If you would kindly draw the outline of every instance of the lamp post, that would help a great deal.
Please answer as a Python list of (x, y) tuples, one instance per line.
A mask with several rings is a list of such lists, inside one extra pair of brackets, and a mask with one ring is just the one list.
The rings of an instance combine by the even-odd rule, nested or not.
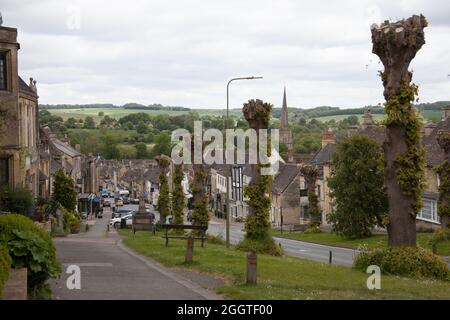
[[(231, 171), (231, 166), (226, 165), (226, 169), (227, 167), (226, 174), (226, 229), (226, 244), (227, 248), (229, 248), (230, 242), (230, 198), (229, 191), (230, 193), (230, 188), (229, 183), (230, 185)], [(228, 129), (229, 115), (229, 87), (231, 83), (231, 82), (239, 80), (248, 80), (261, 79), (264, 77), (258, 77), (253, 76), (249, 77), (242, 77), (234, 78), (228, 81), (227, 86), (227, 99), (226, 120), (225, 129)]]

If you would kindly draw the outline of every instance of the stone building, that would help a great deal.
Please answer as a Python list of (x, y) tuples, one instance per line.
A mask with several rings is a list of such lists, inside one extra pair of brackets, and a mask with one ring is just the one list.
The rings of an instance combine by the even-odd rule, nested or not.
[[(437, 134), (440, 130), (450, 132), (450, 106), (442, 109), (442, 118), (440, 122), (436, 124), (425, 124), (422, 130), (422, 142), (425, 152), (426, 165), (425, 170), (426, 187), (422, 196), (423, 203), (423, 207), (417, 216), (417, 225), (418, 229), (432, 229), (440, 227), (440, 223), (437, 208), (439, 178), (434, 169), (436, 166), (441, 164), (444, 158), (444, 152), (437, 143)], [(333, 210), (333, 200), (330, 196), (330, 192), (327, 181), (331, 175), (332, 165), (332, 156), (336, 147), (336, 140), (344, 137), (334, 137), (332, 131), (328, 130), (323, 134), (322, 147), (317, 153), (311, 162), (320, 169), (320, 173), (318, 181), (318, 192), (322, 214), (322, 223), (327, 226), (327, 217)], [(385, 127), (374, 123), (371, 113), (368, 109), (363, 116), (363, 120), (361, 126), (356, 130), (350, 130), (346, 135), (360, 134), (368, 137), (379, 144), (381, 147), (385, 139)]]
[(291, 164), (287, 163), (280, 166), (279, 172), (274, 179), (270, 188), (271, 207), (270, 216), (270, 220), (272, 225), (280, 226), (283, 219), (283, 224), (299, 224), (300, 220), (301, 205), (300, 192), (301, 187), (300, 182), (300, 171), (301, 165), (297, 164)]
[(38, 101), (36, 82), (31, 78), (28, 86), (18, 75), (18, 51), (21, 47), (17, 41), (17, 29), (13, 28), (0, 26), (0, 185), (8, 185), (13, 188), (18, 186), (26, 188), (38, 197), (40, 176), (39, 167), (40, 163), (39, 154), (39, 134)]

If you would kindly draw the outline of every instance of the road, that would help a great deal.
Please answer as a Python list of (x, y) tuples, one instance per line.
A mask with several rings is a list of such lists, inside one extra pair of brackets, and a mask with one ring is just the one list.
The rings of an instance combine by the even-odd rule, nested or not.
[[(281, 246), (285, 253), (291, 256), (323, 262), (329, 263), (329, 252), (332, 251), (332, 263), (349, 266), (353, 264), (354, 259), (357, 254), (357, 250), (343, 248), (323, 245), (300, 241), (276, 237), (274, 237), (275, 241)], [(213, 219), (209, 225), (208, 232), (214, 235), (221, 235), (225, 240), (226, 234), (225, 221), (221, 220), (217, 220)], [(242, 224), (236, 224), (232, 223), (230, 227), (230, 242), (236, 244), (244, 237), (243, 226)]]
[[(323, 245), (300, 241), (276, 237), (274, 237), (275, 241), (281, 246), (285, 253), (291, 256), (329, 263), (330, 250), (332, 253), (332, 263), (342, 265), (351, 266), (357, 254), (357, 250), (343, 248)], [(226, 233), (225, 224), (225, 220), (212, 219), (209, 225), (208, 232), (215, 235), (221, 235), (225, 240)], [(236, 244), (244, 237), (243, 224), (232, 223), (230, 229), (230, 242)], [(122, 208), (133, 210), (137, 210), (138, 205), (126, 205)], [(155, 215), (159, 218), (159, 213), (155, 211)]]
[[(57, 258), (62, 264), (61, 279), (54, 281), (51, 286), (56, 299), (68, 299), (72, 300), (85, 299), (112, 299), (116, 300), (129, 299), (156, 300), (170, 299), (181, 300), (204, 299), (220, 299), (220, 297), (182, 276), (131, 252), (120, 243), (120, 238), (113, 229), (109, 234), (106, 230), (111, 214), (106, 208), (103, 219), (98, 219), (88, 232), (69, 236), (64, 238), (53, 238), (57, 251)], [(79, 265), (81, 272), (81, 289), (68, 290), (66, 283), (70, 274), (66, 274), (68, 265)]]

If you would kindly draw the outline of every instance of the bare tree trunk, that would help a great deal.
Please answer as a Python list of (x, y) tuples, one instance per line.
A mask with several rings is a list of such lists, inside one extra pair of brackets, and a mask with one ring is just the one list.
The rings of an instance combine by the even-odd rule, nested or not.
[(423, 150), (420, 144), (420, 123), (411, 104), (417, 91), (417, 87), (410, 84), (412, 76), (408, 69), (410, 63), (425, 42), (423, 29), (428, 25), (424, 16), (415, 16), (393, 23), (386, 21), (380, 26), (375, 25), (371, 26), (373, 48), (373, 52), (379, 56), (385, 69), (381, 74), (384, 87), (384, 96), (386, 100), (386, 112), (388, 116), (386, 128), (386, 139), (383, 146), (385, 158), (385, 180), (389, 202), (389, 222), (388, 226), (389, 240), (389, 245), (416, 245), (416, 231), (415, 226), (416, 214), (420, 208), (421, 194), (423, 186)]

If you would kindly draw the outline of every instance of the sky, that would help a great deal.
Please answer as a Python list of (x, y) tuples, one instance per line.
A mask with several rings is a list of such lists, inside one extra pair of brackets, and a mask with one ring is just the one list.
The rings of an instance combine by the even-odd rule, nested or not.
[(90, 0), (1, 0), (0, 8), (3, 18), (3, 26), (16, 27), (21, 48), (19, 52), (19, 73), (26, 81), (31, 76), (37, 80), (40, 104), (61, 104), (112, 103), (119, 105), (129, 102), (148, 104), (159, 103), (163, 105), (221, 109), (226, 107), (226, 83), (230, 78), (245, 76), (264, 76), (262, 80), (234, 81), (230, 88), (230, 104), (232, 108), (241, 107), (246, 100), (258, 98), (281, 107), (283, 90), (286, 85), (288, 106), (306, 108), (325, 105), (337, 107), (359, 107), (383, 103), (382, 85), (377, 73), (383, 68), (377, 56), (372, 53), (370, 26), (388, 19), (394, 21), (421, 13), (428, 19), (429, 25), (425, 30), (426, 42), (410, 66), (414, 72), (413, 81), (420, 86), (419, 102), (431, 102), (450, 99), (450, 0), (414, 0), (386, 1), (365, 0), (321, 1), (283, 0), (138, 0), (116, 1)]

